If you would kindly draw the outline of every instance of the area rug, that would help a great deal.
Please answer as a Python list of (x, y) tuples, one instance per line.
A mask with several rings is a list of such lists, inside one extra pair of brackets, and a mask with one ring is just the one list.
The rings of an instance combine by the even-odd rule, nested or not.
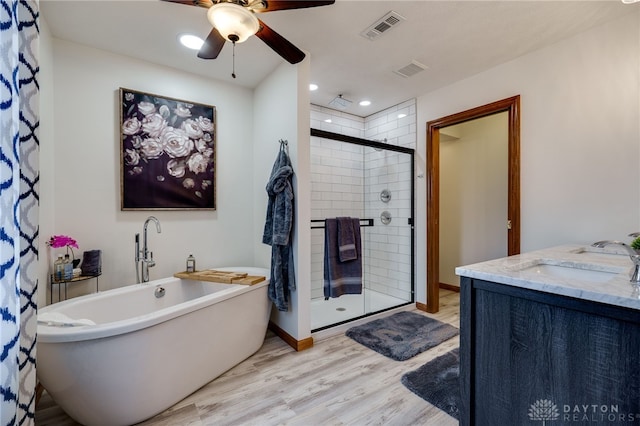
[(425, 364), (416, 370), (404, 374), (401, 379), (402, 384), (414, 393), (431, 404), (444, 411), (451, 416), (459, 420), (459, 413), (458, 409), (460, 401), (459, 368), (459, 351), (457, 348)]
[(381, 354), (398, 361), (406, 360), (445, 341), (459, 333), (458, 328), (426, 316), (412, 312), (404, 311), (390, 316), (369, 322), (359, 326), (352, 327), (346, 331), (346, 335), (361, 344)]

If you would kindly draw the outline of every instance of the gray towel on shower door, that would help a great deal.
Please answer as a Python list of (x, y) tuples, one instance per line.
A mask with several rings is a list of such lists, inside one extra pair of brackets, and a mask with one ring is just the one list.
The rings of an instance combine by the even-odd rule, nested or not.
[(339, 262), (338, 230), (338, 219), (325, 219), (325, 225), (324, 275), (324, 294), (325, 298), (335, 298), (345, 294), (362, 294), (362, 268), (361, 241), (359, 219), (351, 218), (354, 231), (354, 240), (357, 259)]
[(339, 257), (340, 262), (344, 262), (346, 261), (358, 259), (355, 242), (356, 230), (359, 230), (359, 219), (356, 220), (349, 217), (337, 217), (337, 233)]

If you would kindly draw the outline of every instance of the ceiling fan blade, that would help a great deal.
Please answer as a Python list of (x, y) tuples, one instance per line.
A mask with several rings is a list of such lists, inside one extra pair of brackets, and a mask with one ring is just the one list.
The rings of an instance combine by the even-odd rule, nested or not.
[(262, 41), (291, 64), (295, 64), (301, 61), (305, 58), (305, 54), (299, 49), (279, 34), (274, 31), (260, 20), (259, 21), (260, 28), (256, 34)]
[(175, 3), (192, 6), (197, 6), (206, 8), (210, 8), (214, 3), (214, 1), (212, 0), (162, 0), (162, 1)]
[(248, 5), (253, 11), (259, 13), (281, 10), (307, 8), (330, 5), (335, 3), (335, 0), (259, 0)]
[(217, 58), (224, 45), (226, 40), (220, 34), (216, 28), (212, 28), (211, 32), (210, 32), (199, 51), (197, 56), (202, 59), (213, 59)]

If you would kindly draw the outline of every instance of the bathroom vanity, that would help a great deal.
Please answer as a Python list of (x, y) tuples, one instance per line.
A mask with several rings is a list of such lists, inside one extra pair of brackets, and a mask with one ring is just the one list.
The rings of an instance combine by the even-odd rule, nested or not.
[(461, 302), (460, 367), (461, 389), (460, 425), (507, 425), (544, 424), (572, 424), (611, 425), (640, 423), (640, 301), (637, 290), (628, 280), (632, 263), (628, 255), (613, 245), (603, 249), (587, 246), (567, 245), (456, 268), (457, 275), (461, 276)]

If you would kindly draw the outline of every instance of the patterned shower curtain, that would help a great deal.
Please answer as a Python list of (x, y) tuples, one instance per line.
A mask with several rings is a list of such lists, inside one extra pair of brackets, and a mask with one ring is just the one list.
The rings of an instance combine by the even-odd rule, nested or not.
[(38, 212), (39, 148), (38, 131), (39, 127), (38, 44), (39, 29), (38, 25), (39, 7), (37, 0), (0, 0), (0, 346), (0, 425), (34, 425), (35, 399), (35, 361), (38, 258)]

